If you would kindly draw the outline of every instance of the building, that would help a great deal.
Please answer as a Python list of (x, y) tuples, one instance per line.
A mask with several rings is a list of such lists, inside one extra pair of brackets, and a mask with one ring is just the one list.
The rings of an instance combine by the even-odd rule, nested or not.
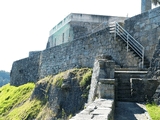
[(127, 18), (123, 17), (111, 16), (98, 15), (84, 14), (72, 13), (70, 14), (56, 25), (56, 26), (51, 29), (49, 33), (49, 37), (48, 41), (47, 46), (46, 48), (55, 47), (53, 46), (59, 45), (63, 43), (65, 43), (80, 38), (104, 28), (108, 26), (108, 23), (112, 21), (123, 22)]

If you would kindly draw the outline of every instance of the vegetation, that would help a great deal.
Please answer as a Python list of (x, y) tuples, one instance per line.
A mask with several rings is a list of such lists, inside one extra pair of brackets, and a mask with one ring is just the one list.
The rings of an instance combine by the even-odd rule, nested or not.
[[(43, 118), (54, 117), (52, 118), (57, 117), (57, 113), (52, 110), (49, 106), (48, 99), (48, 97), (45, 97), (47, 99), (40, 99), (39, 101), (37, 97), (30, 99), (30, 96), (34, 93), (33, 90), (35, 88), (35, 84), (33, 83), (27, 83), (27, 84), (19, 86), (19, 87), (12, 86), (9, 84), (5, 85), (0, 88), (0, 120), (22, 120), (35, 119), (39, 120)], [(58, 73), (60, 74), (48, 76), (38, 81), (37, 85), (39, 84), (43, 86), (47, 85), (44, 89), (44, 94), (47, 96), (50, 86), (59, 87), (61, 87), (64, 82), (64, 80), (69, 79), (71, 79), (75, 84), (79, 85), (79, 87), (82, 91), (82, 97), (86, 99), (88, 95), (90, 86), (92, 71), (91, 69), (87, 68), (83, 68), (79, 69), (72, 69), (64, 72)], [(72, 115), (70, 112), (69, 114), (65, 112), (64, 108), (63, 107), (61, 113), (58, 113), (58, 115), (61, 115), (60, 119), (68, 119), (72, 117)]]
[(150, 116), (151, 116), (152, 120), (160, 120), (160, 113), (159, 115), (160, 111), (160, 107), (157, 105), (153, 103), (152, 104), (148, 104), (146, 105), (147, 111), (148, 111)]
[(35, 86), (33, 83), (29, 83), (18, 87), (12, 86), (11, 86), (8, 84), (0, 88), (0, 101), (1, 99), (0, 106), (0, 120), (5, 120), (3, 119), (12, 120), (19, 120), (23, 119), (23, 120), (31, 118), (33, 118), (37, 115), (37, 111), (41, 109), (41, 102), (37, 100), (30, 101), (29, 98)]
[(14, 118), (16, 120), (25, 120), (32, 119), (36, 118), (38, 114), (41, 110), (43, 107), (43, 105), (41, 101), (36, 99), (35, 100), (29, 101), (29, 100), (27, 101), (22, 105), (18, 107), (17, 107), (10, 112), (5, 118), (8, 119), (12, 119)]
[(0, 87), (4, 85), (9, 83), (10, 81), (10, 73), (2, 70), (0, 70)]
[(61, 87), (62, 84), (64, 80), (64, 77), (63, 77), (65, 73), (66, 72), (63, 72), (58, 74), (53, 78), (52, 82), (53, 80), (53, 84), (59, 87)]
[(92, 72), (90, 68), (83, 76), (82, 80), (80, 82), (80, 86), (83, 87), (85, 86), (87, 82), (91, 80)]

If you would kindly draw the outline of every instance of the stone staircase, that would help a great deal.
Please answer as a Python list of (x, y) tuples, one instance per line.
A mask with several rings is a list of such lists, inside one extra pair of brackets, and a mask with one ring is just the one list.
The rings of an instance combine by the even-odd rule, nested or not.
[[(116, 87), (116, 100), (120, 101), (131, 102), (137, 102), (144, 101), (144, 97), (140, 97), (142, 96), (139, 97), (143, 99), (136, 100), (138, 99), (134, 97), (135, 88), (133, 91), (132, 81), (136, 87), (135, 83), (136, 84), (138, 84), (139, 83), (131, 80), (145, 78), (146, 74), (147, 74), (147, 69), (150, 65), (149, 61), (145, 58), (144, 53), (144, 47), (136, 40), (122, 27), (123, 25), (123, 23), (112, 22), (110, 23), (109, 24), (109, 29), (111, 34), (113, 34), (115, 40), (117, 40), (120, 44), (122, 46), (125, 48), (126, 47), (127, 52), (126, 57), (129, 57), (131, 61), (126, 61), (129, 63), (124, 63), (123, 68), (120, 68), (115, 71)], [(131, 63), (138, 63), (133, 66), (129, 66), (134, 64), (129, 64)], [(146, 71), (144, 71), (145, 69)], [(125, 68), (126, 67), (128, 68)]]
[[(136, 67), (140, 68), (140, 62), (141, 64), (142, 60), (129, 46), (128, 48), (128, 52), (127, 49), (127, 44), (121, 40), (119, 39), (122, 39), (118, 37), (116, 38), (120, 45), (124, 48), (126, 48), (126, 50), (128, 54), (128, 56), (131, 56), (132, 58), (131, 64), (132, 63), (134, 63), (134, 61), (137, 61), (137, 64), (139, 64), (139, 66)], [(146, 70), (150, 67), (150, 63), (146, 57), (144, 55), (143, 68), (143, 69), (147, 69)]]
[(132, 93), (131, 83), (131, 79), (134, 78), (145, 78), (145, 77), (147, 73), (147, 71), (137, 71), (136, 69), (132, 69), (126, 68), (127, 69), (122, 68), (124, 69), (117, 69), (115, 72), (116, 85), (116, 99), (117, 101), (130, 102), (138, 102), (143, 101), (143, 99), (138, 101), (136, 100), (138, 99), (134, 99), (134, 97)]
[(126, 48), (127, 48), (127, 52), (133, 52), (132, 54), (136, 57), (138, 58), (139, 66), (142, 68), (148, 68), (150, 64), (149, 65), (149, 61), (145, 58), (144, 53), (144, 47), (136, 40), (122, 27), (123, 25), (123, 23), (111, 22), (110, 21), (109, 26), (110, 34), (113, 34), (114, 35), (114, 39), (117, 40), (117, 39), (122, 42), (123, 42)]

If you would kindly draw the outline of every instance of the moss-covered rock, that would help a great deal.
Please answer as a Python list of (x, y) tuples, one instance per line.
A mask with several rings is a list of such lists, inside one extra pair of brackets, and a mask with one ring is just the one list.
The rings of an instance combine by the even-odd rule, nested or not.
[(8, 84), (0, 88), (0, 120), (5, 120), (3, 119), (10, 120), (30, 120), (34, 119), (39, 120), (55, 120), (59, 119), (60, 120), (64, 120), (68, 119), (73, 115), (85, 107), (84, 106), (85, 102), (87, 102), (87, 98), (89, 91), (89, 86), (90, 86), (92, 70), (88, 68), (82, 68), (80, 69), (73, 69), (63, 72), (53, 76), (48, 76), (40, 80), (36, 83), (36, 85), (32, 83), (25, 84), (19, 87), (11, 86)]
[[(37, 83), (34, 91), (32, 95), (33, 97), (32, 96), (33, 99), (38, 98), (43, 99), (47, 99), (47, 103), (45, 108), (42, 110), (37, 119), (48, 119), (52, 118), (57, 119), (66, 119), (70, 116), (73, 115), (78, 112), (82, 109), (84, 108), (84, 104), (87, 102), (87, 98), (89, 91), (89, 86), (90, 86), (92, 70), (88, 68), (83, 68), (79, 69), (74, 69), (63, 72), (54, 76), (49, 76), (41, 80)], [(44, 112), (47, 111), (49, 112)]]

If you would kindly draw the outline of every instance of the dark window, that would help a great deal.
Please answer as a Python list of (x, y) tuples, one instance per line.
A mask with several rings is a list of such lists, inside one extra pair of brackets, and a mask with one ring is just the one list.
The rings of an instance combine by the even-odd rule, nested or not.
[(56, 37), (55, 39), (54, 46), (56, 46)]
[(64, 34), (63, 32), (62, 39), (62, 43), (64, 43)]

